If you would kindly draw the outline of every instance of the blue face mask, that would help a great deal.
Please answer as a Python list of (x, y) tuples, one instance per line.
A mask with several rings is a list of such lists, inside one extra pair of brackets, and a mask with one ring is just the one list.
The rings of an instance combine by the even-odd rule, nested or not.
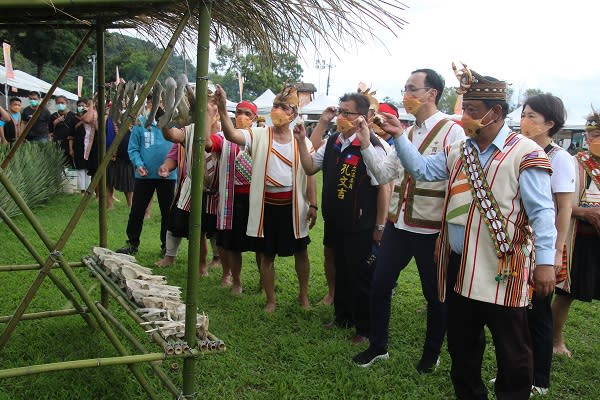
[(66, 104), (65, 104), (59, 103), (61, 104), (57, 104), (57, 107), (58, 111), (64, 111), (66, 108)]
[(36, 107), (39, 106), (40, 102), (40, 100), (30, 100), (30, 104), (32, 107)]

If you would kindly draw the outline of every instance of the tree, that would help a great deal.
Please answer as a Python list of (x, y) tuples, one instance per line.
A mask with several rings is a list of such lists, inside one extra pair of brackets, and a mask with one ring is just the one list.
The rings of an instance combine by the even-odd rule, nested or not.
[(256, 97), (268, 89), (278, 92), (285, 83), (294, 83), (301, 80), (303, 71), (295, 55), (287, 53), (274, 53), (272, 60), (265, 59), (259, 55), (239, 53), (237, 49), (226, 46), (220, 46), (216, 51), (216, 62), (211, 63), (212, 73), (208, 74), (212, 82), (220, 84), (229, 94), (231, 98), (239, 98), (239, 87), (237, 74), (240, 73), (244, 79), (243, 89), (245, 98)]
[(452, 87), (445, 87), (439, 102), (438, 105), (438, 109), (443, 112), (450, 115), (454, 114), (454, 109), (458, 96), (455, 89)]
[(381, 102), (382, 103), (387, 103), (392, 104), (397, 107), (399, 108), (403, 107), (402, 101), (400, 101), (394, 98), (392, 98), (389, 96), (385, 96)]

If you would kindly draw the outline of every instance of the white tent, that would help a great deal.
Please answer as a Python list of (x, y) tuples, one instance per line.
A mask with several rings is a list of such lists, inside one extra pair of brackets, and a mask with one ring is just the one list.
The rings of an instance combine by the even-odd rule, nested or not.
[(273, 105), (273, 101), (276, 96), (269, 88), (266, 91), (256, 98), (253, 102), (257, 106), (259, 115), (269, 114)]
[(311, 102), (307, 104), (299, 110), (299, 114), (321, 114), (327, 107), (332, 106), (337, 106), (339, 103), (339, 99), (334, 97), (323, 94), (321, 94)]
[[(7, 83), (6, 71), (4, 66), (0, 66), (0, 85), (4, 86), (6, 83), (10, 86), (27, 91), (35, 91), (46, 94), (52, 85), (34, 76), (19, 70), (14, 70), (15, 78), (8, 79)], [(54, 91), (54, 96), (58, 95), (62, 95), (71, 100), (78, 100), (78, 96), (75, 94), (59, 88)]]

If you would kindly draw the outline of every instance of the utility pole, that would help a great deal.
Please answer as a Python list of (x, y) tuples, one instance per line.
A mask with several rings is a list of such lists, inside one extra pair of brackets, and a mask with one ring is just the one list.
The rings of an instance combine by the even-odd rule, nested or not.
[(331, 68), (336, 66), (331, 64), (331, 57), (328, 66), (327, 64), (328, 69), (327, 84), (326, 89), (326, 93), (327, 97), (329, 95), (330, 81)]
[(95, 88), (96, 68), (96, 59), (97, 55), (95, 53), (89, 56), (88, 55), (88, 60), (92, 65), (92, 92), (89, 99), (93, 98), (95, 92)]
[(317, 59), (315, 62), (315, 68), (318, 69), (318, 88), (320, 93), (322, 93), (321, 88), (321, 71), (326, 68), (326, 61), (323, 59)]

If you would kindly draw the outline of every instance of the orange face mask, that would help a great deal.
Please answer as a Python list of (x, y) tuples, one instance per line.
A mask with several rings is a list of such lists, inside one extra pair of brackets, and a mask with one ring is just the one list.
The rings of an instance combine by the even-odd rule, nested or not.
[(411, 95), (405, 95), (403, 98), (403, 105), (406, 111), (412, 115), (416, 115), (416, 114), (422, 105), (424, 103), (417, 98)]
[(589, 150), (592, 155), (596, 157), (600, 157), (600, 138), (597, 138), (589, 142)]
[(469, 116), (467, 114), (463, 114), (461, 121), (461, 124), (464, 130), (465, 134), (469, 137), (474, 137), (478, 135), (480, 129), (484, 128), (494, 122), (493, 120), (484, 125), (482, 121), (492, 110), (491, 108), (482, 118), (478, 119), (473, 119)]
[(278, 109), (273, 109), (270, 114), (271, 119), (274, 126), (277, 127), (283, 127), (289, 125), (290, 122), (289, 117), (283, 110), (276, 108)]
[(520, 127), (521, 133), (525, 136), (529, 138), (535, 137), (545, 132), (546, 132), (544, 124), (539, 124), (528, 118), (522, 118), (520, 122)]
[(252, 124), (252, 119), (251, 119), (246, 115), (237, 115), (235, 119), (235, 125), (237, 129), (245, 129), (249, 128)]
[(352, 122), (345, 118), (341, 116), (338, 116), (336, 121), (337, 129), (340, 133), (345, 134), (351, 133), (352, 131), (356, 129), (356, 128)]

